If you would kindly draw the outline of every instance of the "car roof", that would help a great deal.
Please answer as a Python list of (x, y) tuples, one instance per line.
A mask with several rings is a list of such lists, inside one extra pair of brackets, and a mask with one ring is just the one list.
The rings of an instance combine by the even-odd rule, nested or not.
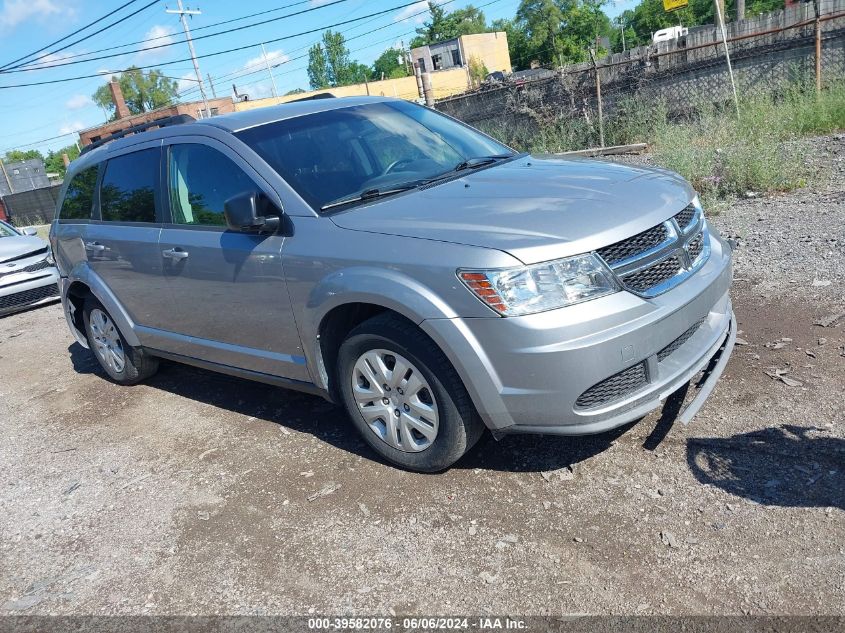
[(214, 126), (231, 132), (235, 132), (265, 124), (306, 115), (360, 105), (390, 101), (402, 101), (399, 99), (387, 97), (356, 96), (354, 97), (345, 97), (303, 100), (291, 102), (273, 106), (260, 107), (222, 115), (196, 121), (197, 124)]
[(234, 133), (257, 126), (321, 112), (374, 103), (404, 101), (398, 98), (374, 96), (347, 97), (311, 99), (291, 102), (273, 106), (259, 107), (238, 112), (220, 115), (183, 124), (169, 126), (142, 132), (115, 139), (84, 153), (72, 163), (67, 175), (71, 177), (88, 167), (105, 160), (109, 153), (148, 140), (166, 138), (175, 134), (184, 134), (186, 127), (200, 126), (216, 128), (229, 133)]

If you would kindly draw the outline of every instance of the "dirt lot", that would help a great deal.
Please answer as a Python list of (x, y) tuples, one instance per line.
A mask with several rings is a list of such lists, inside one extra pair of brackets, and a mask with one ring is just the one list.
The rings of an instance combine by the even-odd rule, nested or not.
[(845, 614), (845, 317), (825, 328), (813, 322), (845, 310), (845, 143), (828, 138), (818, 160), (834, 167), (834, 179), (815, 191), (743, 200), (713, 223), (739, 241), (734, 299), (742, 337), (720, 385), (691, 426), (672, 425), (656, 414), (617, 432), (589, 438), (514, 437), (487, 441), (450, 471), (429, 476), (404, 473), (380, 463), (355, 435), (340, 410), (316, 398), (170, 364), (147, 384), (126, 389), (107, 382), (89, 354), (71, 339), (57, 305), (1, 319), (0, 336), (0, 613), (125, 614), (161, 613), (510, 614), (610, 613), (615, 614)]

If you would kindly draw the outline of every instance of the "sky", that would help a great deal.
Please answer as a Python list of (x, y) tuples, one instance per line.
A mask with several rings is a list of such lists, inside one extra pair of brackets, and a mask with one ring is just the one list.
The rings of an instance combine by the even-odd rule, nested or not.
[[(179, 81), (180, 101), (200, 100), (196, 79), (178, 16), (164, 11), (176, 8), (176, 0), (136, 0), (96, 25), (50, 48), (46, 46), (125, 4), (128, 0), (0, 0), (0, 66), (44, 47), (48, 48), (29, 59), (39, 68), (20, 72), (0, 72), (0, 156), (10, 149), (56, 150), (77, 140), (76, 131), (103, 123), (108, 115), (91, 101), (91, 95), (115, 72), (132, 65), (153, 66)], [(415, 31), (428, 17), (424, 0), (406, 6), (413, 0), (251, 0), (245, 1), (207, 0), (196, 3), (183, 0), (184, 8), (202, 11), (188, 18), (208, 96), (212, 96), (206, 77), (210, 73), (217, 97), (232, 95), (232, 83), (253, 99), (271, 96), (272, 85), (262, 58), (262, 42), (271, 64), (281, 64), (272, 71), (280, 95), (295, 88), (308, 89), (307, 52), (327, 27), (343, 32), (352, 58), (369, 65), (386, 49), (410, 41)], [(439, 0), (448, 11), (471, 4), (482, 9), (488, 21), (514, 16), (520, 0)], [(2, 88), (9, 85), (48, 81), (86, 75), (95, 77), (37, 86)], [(633, 1), (621, 0), (610, 6), (609, 14), (616, 15)], [(126, 16), (120, 23), (80, 42), (76, 40)], [(57, 64), (120, 53), (116, 56), (62, 66)], [(241, 26), (247, 28), (207, 38), (200, 37)], [(201, 58), (208, 54), (242, 46), (242, 50)], [(261, 11), (264, 15), (238, 20)], [(379, 16), (366, 16), (393, 8)], [(239, 19), (216, 27), (209, 25)], [(117, 50), (93, 52), (116, 46)]]

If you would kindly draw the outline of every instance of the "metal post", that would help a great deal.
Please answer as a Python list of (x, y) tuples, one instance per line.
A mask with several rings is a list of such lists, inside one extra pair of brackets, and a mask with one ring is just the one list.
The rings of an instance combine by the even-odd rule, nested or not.
[(166, 9), (166, 13), (179, 14), (192, 60), (196, 75), (204, 106), (206, 117), (211, 117), (211, 111), (208, 102), (200, 70), (193, 45), (187, 21), (185, 15), (199, 15), (202, 13), (198, 10), (185, 10), (182, 4), (182, 0), (177, 0), (178, 10), (172, 10)]
[(822, 40), (820, 13), (820, 0), (814, 0), (815, 20), (815, 69), (816, 89), (817, 95), (821, 93), (822, 84), (821, 71), (821, 62), (822, 50), (821, 46)]
[(745, 0), (736, 0), (736, 21), (743, 20), (745, 17)]
[(272, 85), (272, 94), (274, 98), (278, 97), (277, 89), (274, 77), (267, 56), (265, 46), (262, 42), (261, 47), (262, 51), (262, 55), (270, 77)]
[(729, 74), (737, 116), (739, 116), (739, 110), (738, 99), (735, 82), (730, 59), (723, 14), (720, 8), (720, 0), (716, 0), (714, 2), (721, 31)]
[(597, 101), (598, 119), (600, 143), (601, 148), (605, 146), (603, 123), (603, 109), (601, 91), (601, 83), (599, 71), (593, 49), (588, 50), (593, 64), (595, 76), (596, 94)]
[(422, 80), (423, 92), (426, 106), (433, 107), (435, 103), (433, 88), (432, 86), (430, 73), (426, 72), (427, 73), (422, 73), (421, 80)]
[(217, 99), (215, 88), (213, 84), (212, 79), (210, 74), (207, 74), (207, 77), (212, 94), (213, 98)]
[(416, 80), (418, 90), (419, 98), (424, 99), (425, 97), (423, 85), (422, 81), (421, 70), (418, 63), (414, 62), (414, 72)]

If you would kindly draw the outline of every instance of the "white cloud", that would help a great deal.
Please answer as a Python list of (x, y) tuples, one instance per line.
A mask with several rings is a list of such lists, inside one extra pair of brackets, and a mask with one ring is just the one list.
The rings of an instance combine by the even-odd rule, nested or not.
[(65, 107), (69, 110), (77, 110), (93, 104), (92, 100), (88, 96), (81, 94), (75, 94), (65, 103)]
[(63, 135), (68, 134), (79, 131), (86, 128), (86, 127), (82, 122), (77, 120), (70, 123), (66, 123), (59, 128), (59, 134)]
[(0, 31), (13, 29), (18, 25), (32, 18), (42, 21), (54, 18), (60, 15), (66, 15), (74, 13), (57, 0), (5, 0), (0, 11)]
[(195, 73), (186, 73), (180, 77), (177, 83), (177, 90), (181, 95), (181, 93), (193, 88), (197, 88), (198, 86)]
[(414, 15), (422, 11), (426, 11), (428, 7), (428, 3), (424, 0), (420, 0), (420, 1), (404, 8), (394, 17), (394, 22), (407, 22), (411, 20), (411, 16), (413, 16), (413, 23), (422, 23), (427, 19), (427, 14), (423, 13), (419, 15)]
[(167, 49), (153, 48), (164, 45), (171, 44), (175, 41), (173, 37), (175, 31), (173, 27), (165, 25), (155, 25), (144, 35), (144, 40), (149, 40), (142, 46), (138, 56), (148, 58), (155, 57)]
[[(289, 56), (279, 49), (266, 52), (267, 61), (272, 65), (286, 62), (290, 59)], [(243, 69), (250, 69), (255, 70), (257, 66), (265, 65), (264, 56), (260, 55), (247, 61), (244, 65)]]

